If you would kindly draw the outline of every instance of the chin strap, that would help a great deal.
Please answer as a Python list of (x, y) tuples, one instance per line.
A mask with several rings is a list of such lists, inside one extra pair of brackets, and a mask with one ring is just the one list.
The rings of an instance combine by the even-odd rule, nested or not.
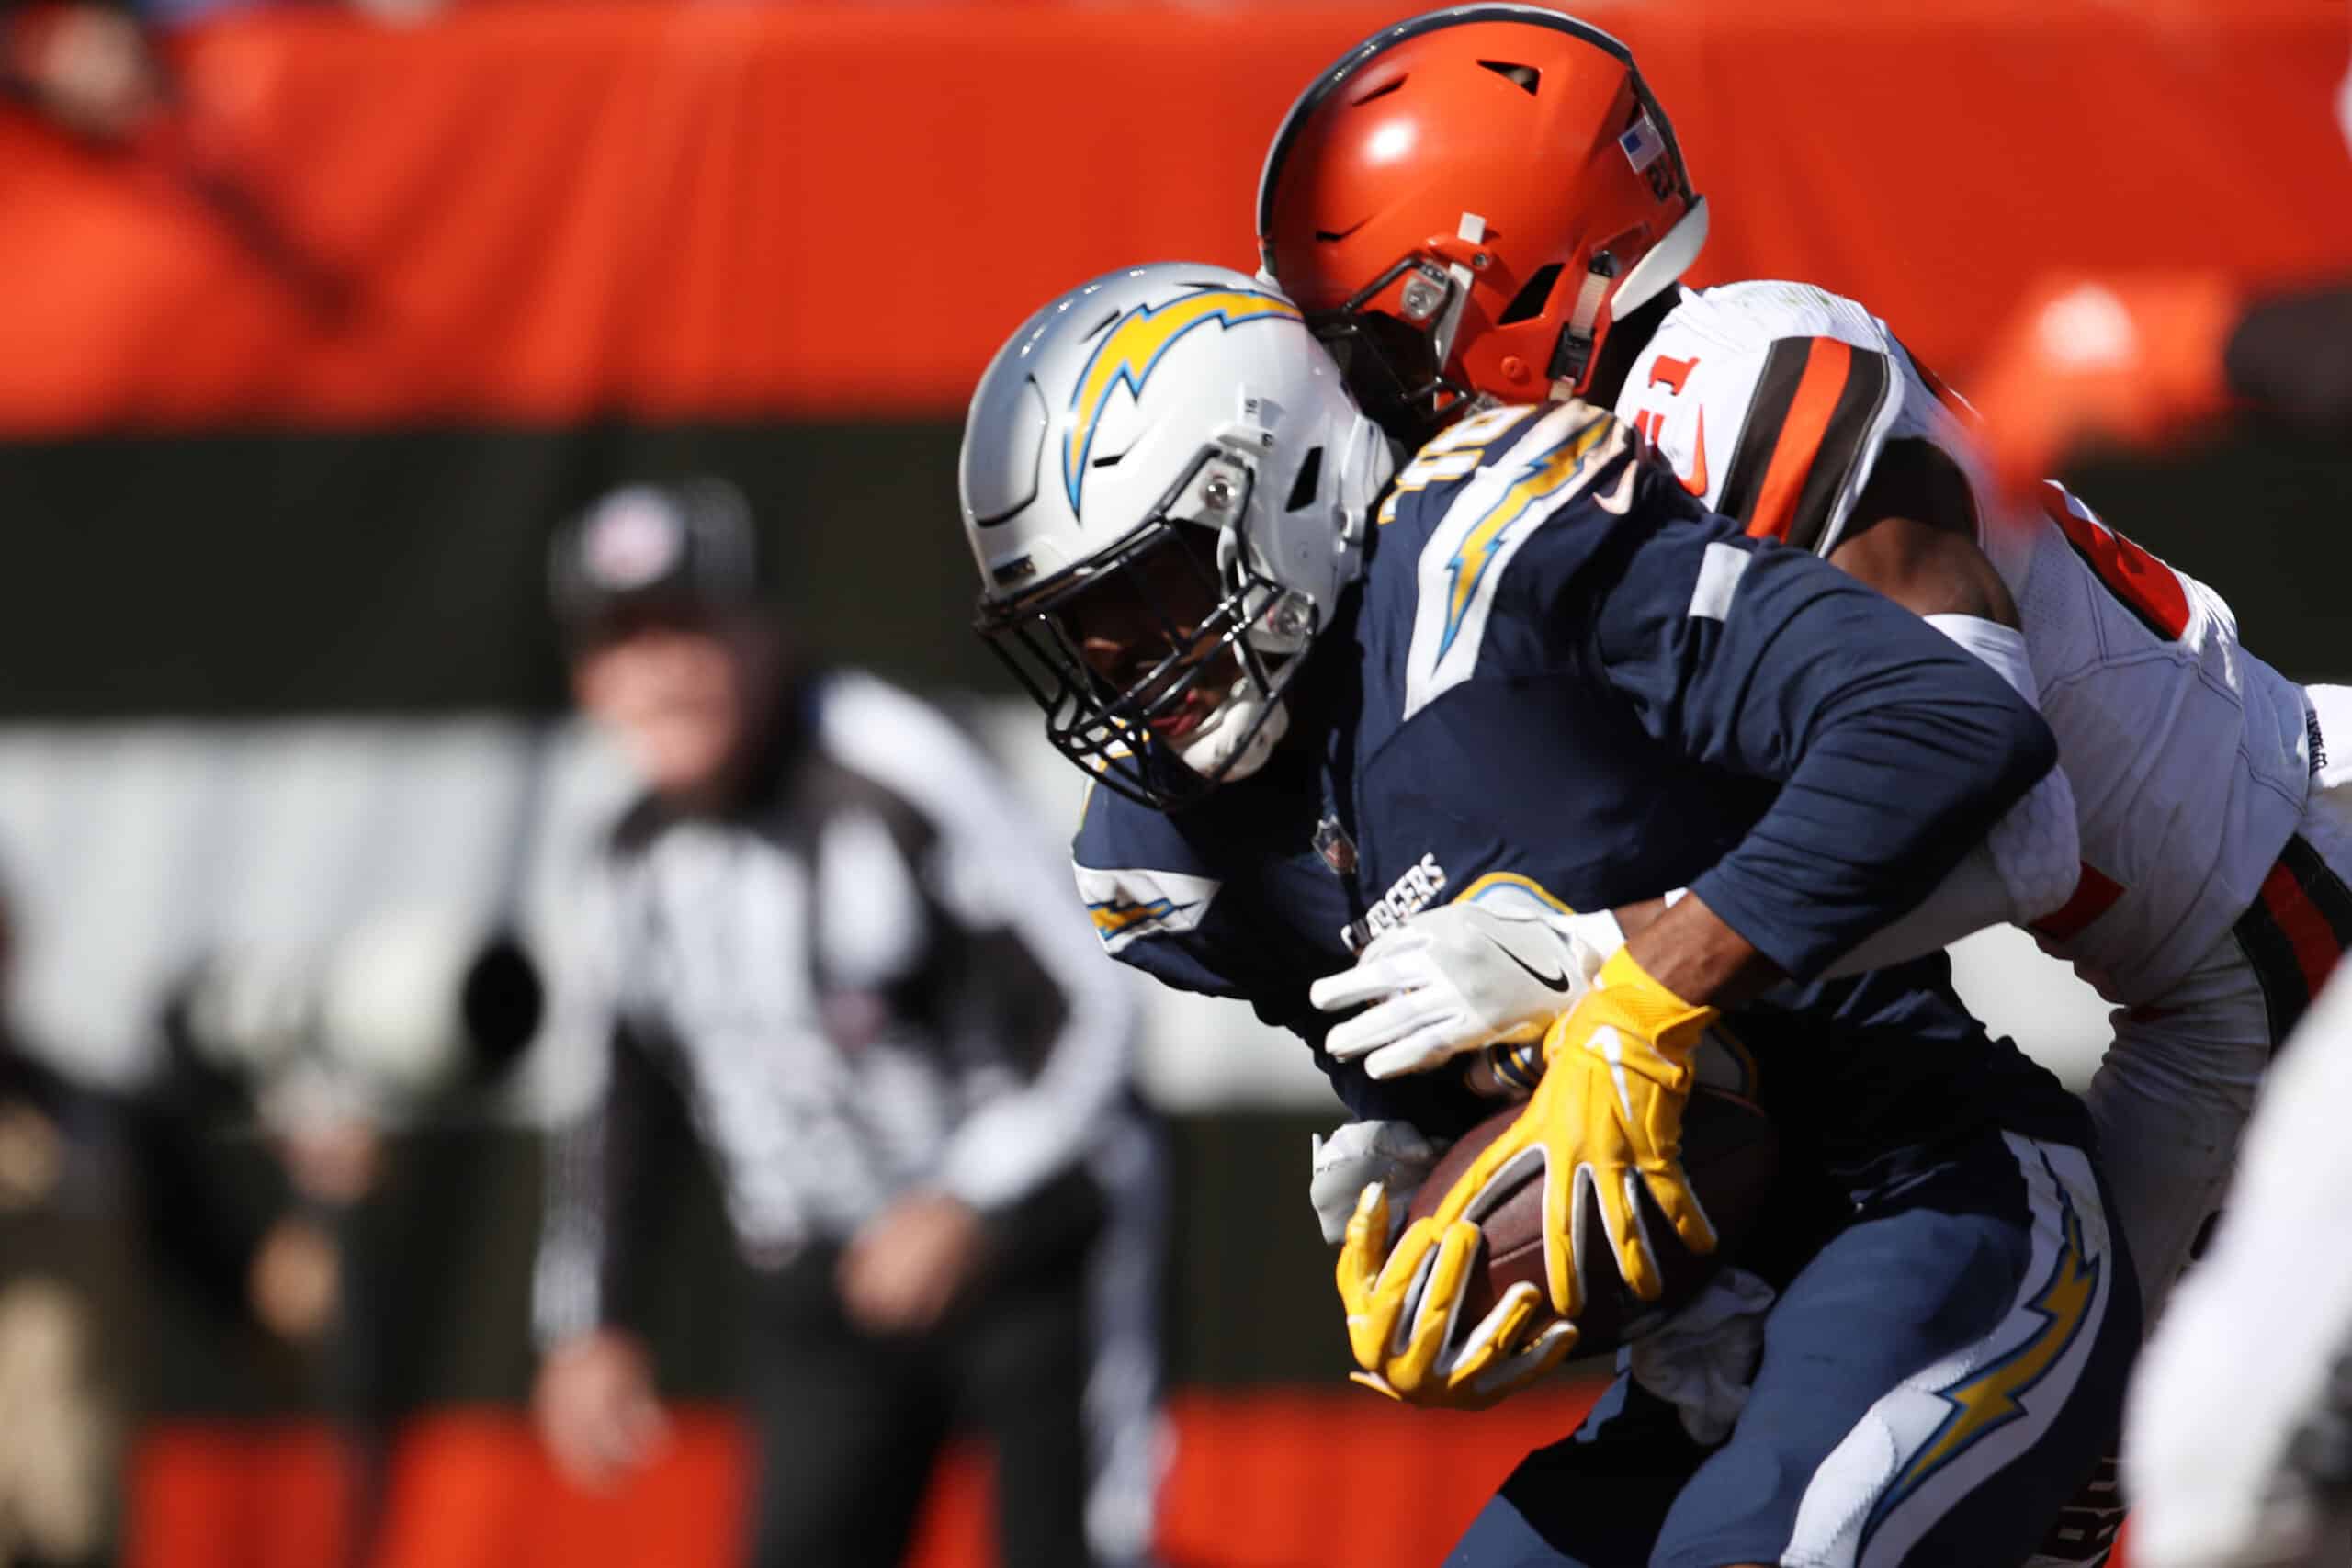
[(1597, 344), (1595, 328), (1604, 304), (1611, 304), (1614, 314), (1631, 313), (1672, 286), (1695, 261), (1707, 238), (1710, 219), (1705, 197), (1693, 195), (1689, 209), (1657, 243), (1620, 276), (1616, 260), (1605, 251), (1594, 256), (1570, 318), (1556, 344), (1549, 372), (1555, 398), (1578, 395), (1589, 372)]
[(1614, 258), (1604, 253), (1595, 256), (1581, 286), (1568, 322), (1558, 340), (1549, 371), (1556, 395), (1572, 396), (1580, 391), (1591, 364), (1596, 344), (1595, 326), (1618, 273)]
[[(1475, 284), (1474, 269), (1457, 261), (1448, 263), (1447, 273), (1451, 286), (1443, 312), (1434, 325), (1430, 334), (1434, 362), (1441, 381), (1446, 378), (1453, 345)], [(1464, 242), (1475, 247), (1484, 243), (1487, 225), (1482, 216), (1465, 211), (1461, 218), (1456, 234)], [(1485, 254), (1479, 254), (1479, 265), (1485, 265)]]

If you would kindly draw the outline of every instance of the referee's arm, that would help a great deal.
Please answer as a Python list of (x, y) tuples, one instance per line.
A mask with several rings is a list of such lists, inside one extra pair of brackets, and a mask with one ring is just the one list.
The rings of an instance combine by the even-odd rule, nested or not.
[[(993, 908), (958, 911), (971, 960), (967, 998), (984, 1026), (1000, 1031), (1002, 1055), (1026, 1074), (982, 1100), (951, 1137), (941, 1162), (940, 1186), (986, 1213), (1021, 1203), (1061, 1173), (1080, 1167), (1114, 1117), (1131, 1070), (1136, 1020), (1126, 983), (1076, 907), (1057, 864), (1046, 871), (1057, 888), (1055, 895), (989, 901)], [(1006, 846), (1026, 849), (1025, 833), (1006, 833), (969, 851), (1003, 857)]]
[(597, 1328), (638, 1329), (642, 1325), (646, 1252), (661, 1215), (658, 1195), (669, 1189), (691, 1135), (677, 1089), (636, 1031), (623, 1023), (613, 1029), (606, 1085), (588, 1111), (550, 1137), (546, 1162), (543, 1229), (534, 1292), (534, 1327), (543, 1348)]
[(935, 929), (928, 944), (944, 1025), (974, 1048), (958, 1055), (1011, 1067), (969, 1080), (981, 1092), (939, 1156), (933, 1186), (990, 1219), (1001, 1241), (1030, 1242), (1061, 1193), (1088, 1187), (1086, 1166), (1125, 1122), (1119, 1112), (1131, 1070), (1136, 1024), (1129, 979), (1106, 954), (1071, 889), (1067, 858), (974, 742), (933, 709), (876, 683), (859, 682), (834, 698), (829, 738), (842, 761), (886, 786), (922, 820), (919, 831), (899, 840)]
[(845, 675), (828, 688), (820, 733), (831, 758), (888, 797), (875, 804), (889, 832), (858, 831), (845, 816), (831, 829), (842, 853), (820, 845), (818, 906), (833, 913), (844, 939), (858, 926), (888, 932), (892, 904), (922, 926), (902, 942), (872, 942), (919, 957), (887, 987), (930, 1024), (957, 1111), (916, 1184), (853, 1237), (842, 1268), (842, 1297), (854, 1318), (878, 1328), (922, 1328), (983, 1273), (1003, 1280), (1065, 1261), (1100, 1229), (1120, 1161), (1131, 1164), (1146, 1134), (1122, 1111), (1135, 1028), (1125, 979), (1107, 957), (1072, 893), (1065, 858), (974, 741), (933, 707), (870, 678)]
[(668, 1427), (656, 1390), (651, 1353), (639, 1334), (641, 1295), (650, 1281), (644, 1258), (665, 1176), (689, 1136), (675, 1086), (627, 1029), (615, 1030), (609, 1082), (594, 1107), (550, 1140), (546, 1172), (546, 1217), (535, 1282), (534, 1324), (544, 1357), (532, 1400), (537, 1425), (559, 1469), (577, 1484), (601, 1488), (650, 1457)]

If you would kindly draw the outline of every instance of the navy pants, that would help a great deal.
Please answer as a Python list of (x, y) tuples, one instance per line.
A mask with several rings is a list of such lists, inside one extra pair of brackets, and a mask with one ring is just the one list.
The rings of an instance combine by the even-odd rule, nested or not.
[(2136, 1282), (2087, 1156), (2069, 1145), (1988, 1131), (1930, 1168), (1859, 1202), (1849, 1219), (1792, 1279), (1769, 1314), (1753, 1394), (1728, 1440), (1708, 1449), (1688, 1438), (1672, 1409), (1620, 1376), (1579, 1432), (1525, 1459), (1449, 1555), (1449, 1568), (1718, 1568), (1750, 1562), (1807, 1568), (2014, 1568), (2033, 1551), (2078, 1483), (2097, 1464), (2118, 1427), (2125, 1377), (2141, 1336)]

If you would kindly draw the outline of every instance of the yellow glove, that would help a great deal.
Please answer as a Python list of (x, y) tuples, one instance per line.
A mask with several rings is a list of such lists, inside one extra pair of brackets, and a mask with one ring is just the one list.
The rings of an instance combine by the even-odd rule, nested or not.
[[(1563, 1320), (1548, 1323), (1522, 1346), (1521, 1339), (1540, 1311), (1543, 1297), (1531, 1283), (1514, 1284), (1457, 1346), (1452, 1345), (1470, 1266), (1481, 1239), (1476, 1224), (1457, 1219), (1440, 1236), (1432, 1221), (1424, 1219), (1409, 1227), (1384, 1266), (1382, 1255), (1388, 1232), (1388, 1203), (1381, 1184), (1367, 1185), (1348, 1224), (1337, 1272), (1353, 1353), (1361, 1370), (1351, 1379), (1393, 1398), (1421, 1405), (1476, 1410), (1493, 1404), (1551, 1371), (1575, 1344), (1576, 1329)], [(1421, 1264), (1434, 1237), (1435, 1258), (1425, 1275)]]
[[(1477, 1217), (1486, 1190), (1532, 1159), (1544, 1161), (1547, 1285), (1555, 1311), (1572, 1318), (1583, 1308), (1576, 1233), (1579, 1190), (1589, 1181), (1597, 1194), (1620, 1274), (1644, 1301), (1657, 1299), (1664, 1282), (1640, 1223), (1635, 1182), (1645, 1182), (1659, 1209), (1692, 1252), (1713, 1252), (1716, 1236), (1679, 1164), (1680, 1122), (1693, 1079), (1690, 1059), (1717, 1010), (1687, 1003), (1658, 983), (1622, 947), (1602, 966), (1593, 989), (1552, 1026), (1544, 1042), (1544, 1073), (1517, 1122), (1479, 1154), (1429, 1217), (1432, 1227), (1420, 1250), (1456, 1222)], [(1401, 1239), (1391, 1266), (1420, 1267), (1410, 1233)]]

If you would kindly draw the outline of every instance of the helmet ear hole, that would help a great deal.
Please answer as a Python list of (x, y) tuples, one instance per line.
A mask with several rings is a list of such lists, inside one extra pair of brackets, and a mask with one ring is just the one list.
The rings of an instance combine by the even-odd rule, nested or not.
[(1285, 512), (1297, 512), (1313, 503), (1319, 490), (1323, 448), (1319, 445), (1309, 450), (1299, 467), (1285, 504)]
[(1537, 68), (1525, 64), (1500, 61), (1478, 60), (1477, 65), (1509, 81), (1532, 96), (1537, 94), (1541, 79), (1541, 73)]
[(1497, 325), (1506, 325), (1537, 317), (1543, 313), (1563, 268), (1562, 264), (1551, 263), (1538, 268), (1508, 304), (1497, 319)]

